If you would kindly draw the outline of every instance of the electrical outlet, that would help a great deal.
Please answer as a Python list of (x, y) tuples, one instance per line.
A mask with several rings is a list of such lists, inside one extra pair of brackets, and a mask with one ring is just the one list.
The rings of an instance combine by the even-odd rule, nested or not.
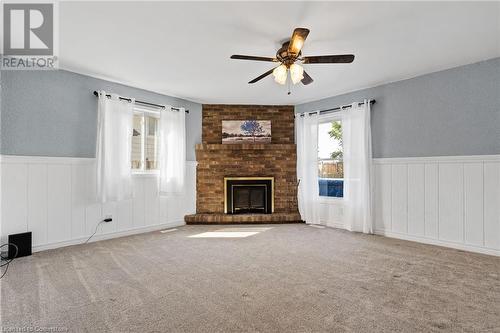
[(105, 215), (104, 219), (102, 220), (105, 222), (111, 222), (112, 220), (112, 215)]

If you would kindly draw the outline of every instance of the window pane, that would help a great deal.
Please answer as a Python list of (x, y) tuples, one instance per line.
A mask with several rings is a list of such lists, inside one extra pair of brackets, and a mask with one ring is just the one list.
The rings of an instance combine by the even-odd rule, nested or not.
[(343, 180), (344, 176), (343, 169), (343, 153), (342, 130), (342, 125), (341, 121), (331, 121), (333, 122), (321, 123), (318, 127), (318, 156), (319, 196), (339, 197), (343, 197)]
[(157, 118), (149, 117), (148, 118), (148, 125), (147, 129), (148, 131), (147, 135), (151, 136), (155, 136), (157, 131), (157, 126), (158, 120)]
[(142, 169), (142, 129), (143, 115), (134, 115), (133, 122), (133, 131), (131, 152), (131, 165), (132, 169)]
[(158, 131), (158, 119), (154, 117), (150, 117), (146, 116), (145, 118), (146, 124), (145, 129), (146, 127), (145, 146), (145, 170), (152, 170), (158, 168), (157, 155), (157, 137), (156, 135)]
[(320, 161), (319, 162), (319, 177), (322, 178), (328, 178), (343, 179), (343, 162), (339, 161), (331, 160), (322, 160)]

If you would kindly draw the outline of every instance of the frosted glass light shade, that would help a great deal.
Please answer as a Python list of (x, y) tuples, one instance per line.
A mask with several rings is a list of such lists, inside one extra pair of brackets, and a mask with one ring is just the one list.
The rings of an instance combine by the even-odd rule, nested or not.
[(301, 81), (304, 77), (303, 72), (304, 74), (304, 68), (297, 64), (292, 64), (290, 67), (290, 74), (293, 84), (295, 84)]
[(273, 72), (274, 80), (278, 83), (282, 85), (283, 85), (286, 83), (287, 75), (287, 70), (286, 66), (282, 64), (274, 69)]

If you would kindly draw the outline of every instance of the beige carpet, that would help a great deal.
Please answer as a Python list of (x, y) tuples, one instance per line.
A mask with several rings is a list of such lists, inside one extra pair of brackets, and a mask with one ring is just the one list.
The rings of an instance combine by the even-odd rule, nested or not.
[(168, 233), (157, 232), (47, 251), (14, 261), (1, 283), (1, 314), (4, 330), (16, 327), (34, 327), (73, 332), (397, 332), (500, 332), (500, 258), (385, 238), (294, 224), (290, 225), (246, 226), (187, 226)]

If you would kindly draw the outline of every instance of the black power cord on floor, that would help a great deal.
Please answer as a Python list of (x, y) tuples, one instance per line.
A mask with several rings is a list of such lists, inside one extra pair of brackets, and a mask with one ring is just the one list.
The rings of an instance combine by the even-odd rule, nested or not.
[[(6, 267), (4, 272), (0, 275), (0, 279), (2, 279), (6, 274), (8, 270), (10, 264), (17, 256), (19, 251), (17, 245), (12, 243), (6, 243), (1, 245), (0, 246), (0, 268), (4, 267), (5, 266)], [(4, 257), (1, 251), (1, 249), (6, 246), (11, 246), (15, 248), (15, 255), (11, 256), (10, 254), (6, 257)], [(111, 222), (113, 218), (106, 218), (98, 223), (96, 226), (94, 233), (83, 243), (87, 244), (89, 241), (96, 233), (100, 224), (107, 222)], [(10, 248), (9, 251), (10, 253)]]
[[(5, 271), (1, 274), (0, 279), (2, 279), (6, 274), (8, 270), (10, 263), (17, 257), (18, 253), (18, 248), (16, 244), (10, 243), (6, 243), (1, 245), (0, 244), (0, 249), (6, 246), (13, 246), (15, 249), (15, 255), (11, 256), (5, 257), (0, 253), (0, 262), (2, 262), (0, 265), (0, 268), (6, 266)], [(4, 260), (5, 262), (4, 264), (3, 262)]]
[(83, 244), (87, 244), (89, 241), (96, 233), (100, 224), (107, 222), (111, 222), (112, 220), (112, 218), (107, 218), (101, 221), (97, 224), (94, 232)]

